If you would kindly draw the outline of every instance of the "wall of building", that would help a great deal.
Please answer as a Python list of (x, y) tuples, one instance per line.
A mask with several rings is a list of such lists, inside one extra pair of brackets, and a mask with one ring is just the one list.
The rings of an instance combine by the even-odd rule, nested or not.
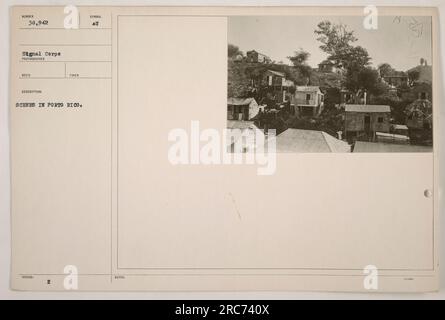
[[(308, 92), (296, 91), (292, 103), (296, 105), (310, 105), (317, 106), (320, 102), (320, 96), (321, 95), (316, 92)], [(305, 99), (307, 94), (310, 94), (311, 96), (309, 100)]]
[[(277, 86), (279, 87), (283, 86), (285, 78), (278, 76), (268, 72), (265, 72), (263, 78), (263, 84), (266, 85), (271, 85), (275, 87)], [(271, 77), (272, 81), (269, 80)]]
[[(345, 123), (346, 131), (353, 131), (360, 132), (365, 130), (365, 116), (368, 115), (370, 116), (370, 131), (377, 132), (375, 131), (382, 132), (389, 132), (389, 113), (368, 113), (350, 112), (346, 112), (345, 117)], [(380, 124), (378, 121), (379, 116), (383, 118), (383, 120)]]

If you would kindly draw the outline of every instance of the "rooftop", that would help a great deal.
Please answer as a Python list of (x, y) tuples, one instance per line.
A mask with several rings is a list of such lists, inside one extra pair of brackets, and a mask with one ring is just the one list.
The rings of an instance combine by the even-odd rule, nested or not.
[(248, 121), (232, 120), (228, 120), (227, 123), (227, 129), (239, 129), (243, 130), (245, 129), (256, 128), (253, 121)]
[(393, 152), (409, 153), (420, 152), (431, 152), (433, 151), (432, 147), (403, 144), (380, 143), (370, 142), (356, 141), (354, 147), (353, 152), (361, 153), (388, 152), (388, 153)]
[(319, 87), (317, 86), (296, 86), (296, 91), (303, 92), (310, 92), (319, 91)]
[(345, 107), (345, 111), (348, 112), (359, 112), (370, 113), (374, 112), (381, 113), (387, 113), (391, 112), (390, 106), (386, 105), (364, 105), (350, 104), (346, 104)]
[(405, 125), (399, 124), (396, 124), (392, 125), (393, 129), (398, 130), (408, 130), (408, 127)]
[(405, 78), (409, 76), (403, 71), (400, 71), (394, 70), (388, 74), (383, 76), (383, 78)]
[(404, 135), (396, 134), (381, 132), (376, 132), (376, 136), (379, 137), (379, 136), (384, 137), (391, 138), (395, 140), (397, 139), (402, 140), (409, 140), (409, 137)]
[(233, 105), (240, 106), (249, 105), (252, 103), (256, 103), (255, 99), (253, 98), (237, 98), (229, 97), (228, 100), (227, 104), (229, 105)]
[(277, 76), (284, 77), (285, 77), (285, 74), (284, 73), (272, 70), (267, 70), (267, 72), (269, 72)]
[(333, 152), (338, 153), (352, 152), (350, 146), (345, 142), (337, 139), (322, 131), (295, 129), (287, 129), (276, 137), (276, 149), (278, 153), (329, 153)]

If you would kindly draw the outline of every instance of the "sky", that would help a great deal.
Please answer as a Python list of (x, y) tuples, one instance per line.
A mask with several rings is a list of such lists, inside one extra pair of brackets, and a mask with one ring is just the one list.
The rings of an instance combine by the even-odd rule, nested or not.
[(378, 30), (368, 30), (363, 27), (363, 17), (359, 16), (279, 16), (237, 16), (228, 18), (228, 42), (238, 46), (243, 53), (253, 49), (267, 55), (273, 60), (289, 64), (287, 57), (297, 50), (301, 48), (310, 53), (308, 64), (315, 67), (328, 56), (319, 48), (320, 44), (314, 31), (318, 23), (326, 19), (334, 23), (341, 23), (346, 24), (349, 30), (353, 30), (358, 41), (353, 44), (360, 45), (367, 49), (369, 54), (372, 59), (371, 63), (375, 67), (384, 62), (388, 63), (397, 70), (404, 71), (419, 65), (420, 58), (425, 58), (430, 66), (432, 64), (431, 41), (431, 17), (412, 17), (378, 16)]

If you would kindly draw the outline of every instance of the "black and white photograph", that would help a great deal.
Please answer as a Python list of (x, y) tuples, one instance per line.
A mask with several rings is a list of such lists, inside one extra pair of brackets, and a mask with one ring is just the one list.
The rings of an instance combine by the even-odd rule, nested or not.
[(149, 316), (161, 312), (159, 319), (220, 319), (236, 317), (258, 319), (287, 319), (301, 310), (287, 300), (384, 300), (445, 299), (444, 271), (440, 264), (445, 258), (441, 237), (445, 222), (441, 195), (445, 178), (442, 128), (445, 118), (443, 95), (445, 67), (443, 21), (445, 2), (440, 0), (402, 2), (356, 0), (352, 2), (250, 1), (216, 3), (123, 4), (108, 0), (100, 5), (87, 5), (82, 1), (63, 2), (4, 0), (0, 4), (3, 41), (0, 81), (1, 142), (0, 153), (0, 300), (141, 299), (158, 301), (145, 308)]
[(431, 16), (378, 16), (378, 24), (366, 29), (363, 16), (235, 16), (228, 19), (228, 80), (227, 129), (259, 128), (266, 136), (271, 129), (275, 130), (277, 152), (301, 153), (432, 152), (433, 147), (432, 76), (432, 43)]

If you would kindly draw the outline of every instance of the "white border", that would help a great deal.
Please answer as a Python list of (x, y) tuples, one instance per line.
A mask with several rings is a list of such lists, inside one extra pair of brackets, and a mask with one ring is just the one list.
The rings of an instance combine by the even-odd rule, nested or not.
[[(69, 1), (51, 0), (30, 0), (26, 1), (2, 0), (0, 6), (0, 32), (2, 41), (0, 41), (0, 101), (0, 299), (445, 299), (445, 268), (441, 268), (441, 289), (439, 293), (417, 294), (375, 294), (341, 293), (270, 292), (195, 292), (191, 293), (167, 292), (158, 293), (154, 292), (54, 292), (20, 292), (10, 290), (9, 282), (10, 258), (10, 185), (9, 162), (9, 115), (8, 111), (9, 83), (9, 6), (16, 5), (65, 5), (69, 4), (80, 5), (112, 5), (116, 6), (141, 5), (172, 5), (182, 6), (186, 5), (219, 6), (225, 5), (240, 6), (273, 6), (298, 5), (315, 6), (319, 5), (360, 6), (372, 5), (381, 6), (387, 5), (394, 6), (433, 6), (439, 8), (439, 20), (441, 69), (442, 83), (445, 83), (443, 76), (445, 72), (444, 66), (445, 56), (445, 34), (444, 21), (440, 19), (445, 19), (445, 2), (441, 0), (398, 0), (386, 1), (382, 0), (366, 1), (361, 0), (299, 1), (284, 0), (278, 1), (261, 1), (235, 0), (221, 1), (210, 0), (193, 1), (189, 0), (179, 1), (117, 1), (113, 0), (91, 1), (73, 0)], [(443, 183), (445, 179), (445, 170), (441, 170), (439, 195), (442, 194)], [(439, 118), (440, 123), (444, 123), (445, 113), (442, 109), (435, 116)], [(440, 134), (439, 150), (445, 150), (445, 140)], [(441, 245), (440, 256), (443, 262), (445, 257), (445, 246)], [(445, 231), (445, 220), (441, 214), (440, 229)], [(442, 196), (439, 200), (440, 214), (443, 210)], [(443, 152), (439, 154), (440, 164), (444, 163)], [(442, 101), (445, 93), (442, 90)]]

